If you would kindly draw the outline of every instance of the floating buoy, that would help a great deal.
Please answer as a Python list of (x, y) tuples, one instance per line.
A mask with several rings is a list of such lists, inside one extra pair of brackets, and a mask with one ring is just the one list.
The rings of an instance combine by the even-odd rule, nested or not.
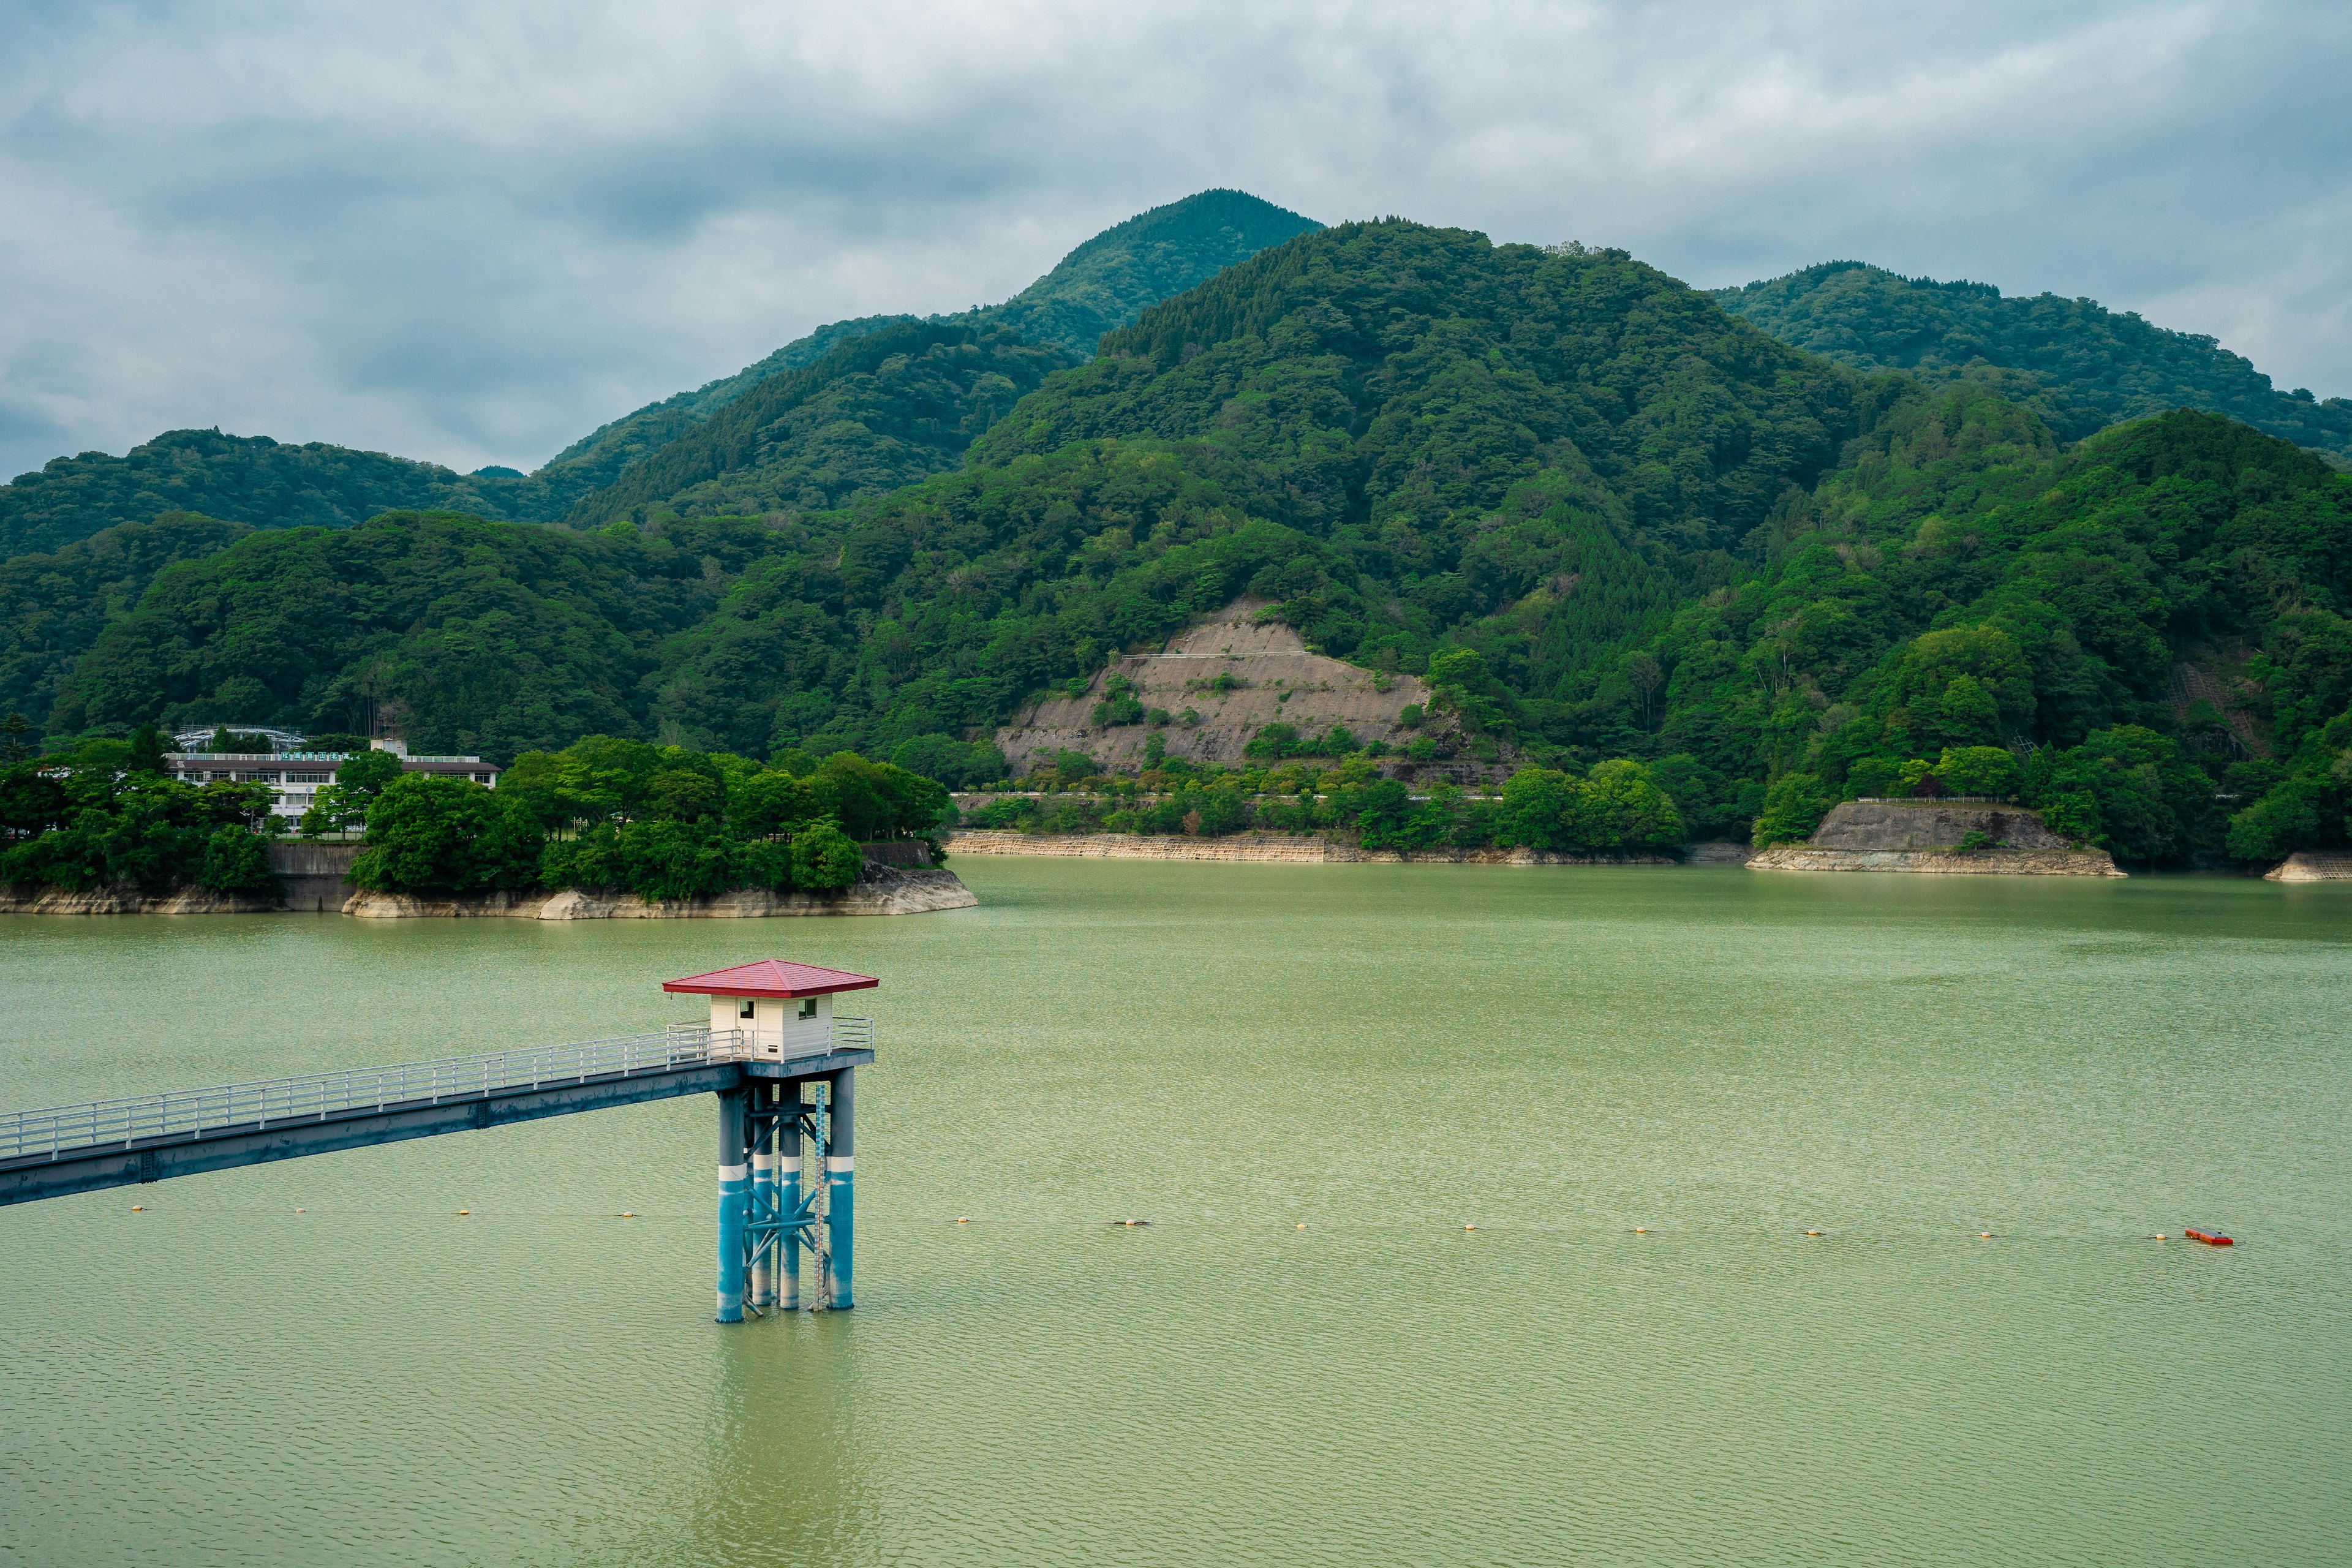
[(1303, 1223), (1298, 1223), (1295, 1228), (1298, 1230), (1304, 1230), (1307, 1226)]
[(1824, 1234), (1817, 1229), (1808, 1229), (1804, 1234), (1809, 1237), (1820, 1237)]
[(2156, 1233), (2153, 1239), (2163, 1240), (2168, 1238), (2165, 1233)]
[(461, 1216), (466, 1216), (470, 1215), (470, 1209), (461, 1209), (456, 1213)]
[(2187, 1238), (2214, 1247), (2227, 1247), (2234, 1245), (2233, 1239), (2226, 1235), (2207, 1232), (2194, 1228), (2186, 1228), (2183, 1234)]
[(634, 1211), (624, 1211), (619, 1217), (627, 1218), (638, 1217)]
[(970, 1216), (958, 1216), (955, 1223), (961, 1225), (970, 1223)]
[(143, 1205), (135, 1205), (131, 1206), (131, 1212), (143, 1212)]
[(1125, 1227), (1150, 1226), (1151, 1221), (1141, 1219), (1125, 1219), (1125, 1220), (1111, 1222), (1114, 1226)]
[(1979, 1232), (1979, 1238), (1989, 1239), (1992, 1237), (1993, 1233), (1988, 1232)]
[(1465, 1231), (1474, 1231), (1478, 1227), (1474, 1224), (1466, 1224), (1464, 1227)]
[(299, 1214), (303, 1214), (307, 1213), (307, 1209), (302, 1207), (297, 1207), (293, 1212)]
[(1633, 1228), (1633, 1234), (1647, 1234), (1647, 1227), (1642, 1227), (1638, 1226)]

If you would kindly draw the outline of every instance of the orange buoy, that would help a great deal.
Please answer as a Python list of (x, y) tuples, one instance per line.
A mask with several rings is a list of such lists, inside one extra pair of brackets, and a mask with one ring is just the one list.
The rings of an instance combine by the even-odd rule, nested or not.
[(461, 1209), (456, 1213), (461, 1216), (466, 1216), (470, 1215), (470, 1209)]
[(135, 1205), (131, 1206), (131, 1212), (143, 1212), (143, 1205)]
[(1633, 1234), (1647, 1234), (1647, 1227), (1642, 1227), (1638, 1226), (1633, 1228)]
[(1804, 1234), (1809, 1237), (1820, 1237), (1823, 1235), (1822, 1231), (1815, 1229), (1808, 1229)]
[(2194, 1228), (2186, 1228), (2183, 1234), (2189, 1238), (2210, 1246), (2227, 1247), (2234, 1245), (2233, 1239), (2226, 1235), (2208, 1232)]

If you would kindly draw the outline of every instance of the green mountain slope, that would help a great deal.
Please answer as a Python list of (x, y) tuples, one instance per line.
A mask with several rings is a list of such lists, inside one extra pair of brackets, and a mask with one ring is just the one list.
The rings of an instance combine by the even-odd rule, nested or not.
[(572, 527), (591, 528), (619, 520), (644, 521), (657, 512), (710, 515), (830, 509), (866, 495), (883, 493), (959, 466), (969, 442), (1069, 357), (1057, 347), (1034, 344), (1007, 331), (901, 320), (838, 343), (816, 363), (766, 379), (666, 446), (633, 462), (613, 484), (581, 500), (564, 518)]
[(2315, 400), (2308, 391), (2281, 392), (2244, 358), (2220, 348), (2212, 338), (2158, 328), (2133, 313), (2113, 313), (2089, 300), (2042, 295), (2008, 299), (1991, 285), (1906, 278), (1859, 263), (1834, 262), (1716, 293), (1724, 307), (1789, 343), (1862, 370), (1905, 370), (1933, 384), (1972, 378), (2035, 410), (2063, 440), (2077, 440), (2120, 421), (2186, 407), (2218, 412), (2341, 460), (2352, 459), (2352, 399)]
[(51, 553), (26, 553), (0, 563), (0, 712), (21, 713), (37, 722), (53, 706), (58, 684), (110, 623), (132, 610), (156, 574), (171, 564), (215, 553), (252, 531), (246, 525), (173, 511), (148, 522), (121, 523)]
[(840, 342), (914, 318), (898, 315), (876, 315), (830, 323), (782, 347), (734, 374), (645, 406), (603, 426), (556, 455), (531, 476), (547, 487), (549, 504), (542, 518), (556, 519), (589, 492), (612, 483), (628, 464), (649, 455), (690, 431), (757, 385), (780, 374), (815, 363)]
[[(993, 722), (1041, 683), (1090, 671), (1106, 650), (1159, 637), (1246, 586), (1275, 598), (1318, 647), (1368, 662), (1423, 661), (1451, 627), (1508, 610), (1517, 628), (1509, 678), (1546, 693), (1615, 641), (1663, 622), (1676, 596), (1728, 581), (1738, 567), (1726, 548), (1764, 524), (1776, 500), (1827, 469), (1861, 416), (1861, 381), (1723, 316), (1708, 299), (1617, 252), (1557, 254), (1397, 221), (1327, 229), (1253, 258), (1106, 339), (1101, 359), (1051, 377), (973, 447), (971, 468), (808, 522), (811, 545), (796, 561), (766, 566), (667, 656), (656, 715), (710, 744), (841, 743), (884, 750), (914, 734)], [(1170, 554), (1201, 564), (1198, 583), (1167, 577)]]
[[(826, 508), (956, 468), (968, 443), (1051, 370), (1088, 359), (1103, 332), (1132, 321), (1141, 310), (1262, 250), (1320, 226), (1240, 191), (1213, 190), (1153, 209), (1093, 237), (1011, 301), (918, 324), (910, 318), (873, 318), (824, 329), (735, 376), (613, 425), (576, 458), (561, 458), (535, 476), (551, 482), (587, 465), (608, 465), (618, 442), (633, 443), (630, 465), (571, 508), (564, 521), (583, 528), (669, 509), (695, 514)], [(886, 348), (845, 328), (899, 331)], [(784, 371), (805, 369), (811, 374), (770, 385)]]
[(639, 732), (646, 706), (638, 688), (664, 638), (709, 614), (728, 574), (739, 574), (770, 542), (757, 522), (679, 526), (669, 538), (579, 533), (446, 513), (391, 512), (346, 531), (311, 528), (252, 531), (226, 549), (161, 572), (132, 613), (110, 624), (62, 689), (52, 727), (114, 731), (158, 717), (168, 722), (218, 707), (300, 720), (313, 730), (363, 729), (370, 704), (394, 704), (417, 750), (478, 752), (501, 758), (596, 731)]
[[(365, 693), (403, 706), (413, 742), (506, 754), (599, 730), (751, 752), (854, 746), (873, 755), (926, 737), (980, 734), (1040, 689), (1080, 679), (1247, 591), (1330, 653), (1424, 677), (1477, 748), (1574, 767), (1609, 757), (1646, 758), (1696, 834), (1801, 835), (1836, 797), (1901, 790), (1932, 770), (2020, 789), (2069, 831), (2145, 862), (2344, 843), (2352, 784), (2352, 479), (2290, 444), (2210, 413), (2168, 413), (2063, 446), (2041, 416), (1970, 378), (1937, 388), (1898, 373), (1866, 376), (1778, 342), (1621, 252), (1490, 246), (1481, 236), (1388, 221), (1302, 236), (1145, 313), (1089, 363), (1048, 374), (973, 447), (963, 468), (839, 507), (749, 519), (653, 513), (591, 533), (404, 513), (350, 530), (257, 533), (158, 574), (134, 612), (105, 628), (63, 685), (53, 731), (226, 714), (340, 729)], [(797, 407), (848, 378), (992, 351), (966, 324), (903, 322), (830, 350)], [(752, 455), (784, 407), (710, 420)]]
[(187, 511), (267, 526), (348, 526), (388, 507), (448, 507), (492, 517), (530, 516), (531, 480), (461, 475), (440, 466), (320, 443), (282, 444), (266, 437), (227, 437), (214, 429), (168, 432), (117, 458), (101, 451), (58, 458), (0, 489), (0, 556), (54, 550), (120, 523), (148, 521), (168, 512)]

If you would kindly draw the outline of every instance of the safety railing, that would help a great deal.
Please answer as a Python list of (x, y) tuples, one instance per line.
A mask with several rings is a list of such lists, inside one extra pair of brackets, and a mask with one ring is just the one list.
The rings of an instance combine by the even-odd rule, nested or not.
[[(69, 1153), (174, 1136), (192, 1139), (231, 1129), (248, 1130), (341, 1115), (621, 1076), (672, 1072), (751, 1058), (750, 1037), (732, 1030), (716, 1035), (705, 1025), (677, 1025), (661, 1033), (640, 1034), (436, 1060), (367, 1068), (0, 1114), (0, 1160)], [(832, 1050), (871, 1049), (874, 1030), (870, 1018), (837, 1018), (833, 1022)]]

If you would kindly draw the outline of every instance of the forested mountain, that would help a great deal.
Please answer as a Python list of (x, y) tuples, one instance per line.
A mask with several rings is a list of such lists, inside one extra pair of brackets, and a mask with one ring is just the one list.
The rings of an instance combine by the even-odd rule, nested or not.
[(0, 713), (25, 714), (37, 722), (51, 710), (60, 681), (109, 623), (132, 610), (155, 575), (168, 565), (214, 553), (251, 531), (247, 525), (169, 511), (152, 521), (120, 524), (50, 553), (26, 553), (0, 563)]
[(1989, 284), (1908, 278), (1855, 262), (1832, 262), (1716, 294), (1724, 307), (1787, 342), (1861, 370), (1902, 369), (1934, 385), (1970, 378), (2037, 412), (2063, 441), (2078, 440), (2117, 422), (2185, 407), (2218, 412), (2344, 462), (2352, 459), (2352, 400), (2336, 396), (2320, 402), (2306, 389), (2281, 392), (2250, 363), (2206, 336), (2165, 330), (2133, 313), (2111, 313), (2095, 301), (2047, 294), (2011, 299)]
[[(1971, 376), (1937, 387), (1903, 372), (1865, 374), (1787, 346), (1620, 251), (1489, 245), (1482, 236), (1391, 220), (1305, 234), (1145, 312), (1088, 363), (1044, 374), (1023, 342), (960, 321), (893, 324), (768, 380), (654, 459), (643, 519), (580, 532), (409, 512), (350, 530), (256, 533), (163, 571), (78, 663), (48, 722), (55, 732), (221, 716), (343, 729), (364, 699), (399, 703), (413, 743), (508, 755), (599, 731), (751, 754), (851, 748), (883, 756), (922, 736), (978, 736), (1047, 686), (1066, 686), (1248, 591), (1329, 653), (1425, 677), (1474, 748), (1569, 766), (1644, 758), (1695, 834), (1800, 835), (1839, 795), (1902, 789), (1936, 766), (2008, 770), (2069, 829), (2140, 862), (2344, 843), (2352, 771), (2352, 479), (2305, 451), (2213, 414), (2168, 413), (2064, 445), (2042, 416)], [(1008, 364), (1035, 383), (950, 471), (855, 500), (803, 457), (857, 396), (970, 400)], [(754, 518), (697, 515), (761, 472), (803, 488)], [(923, 447), (926, 427), (859, 419), (866, 453)]]
[(492, 519), (551, 521), (777, 376), (827, 362), (842, 366), (842, 386), (801, 381), (780, 406), (793, 416), (779, 427), (757, 429), (742, 481), (720, 492), (677, 493), (728, 471), (709, 460), (742, 448), (730, 437), (683, 465), (696, 478), (648, 495), (653, 478), (632, 473), (627, 501), (586, 506), (573, 519), (593, 523), (628, 514), (641, 498), (697, 510), (825, 505), (953, 467), (970, 438), (1049, 369), (1085, 358), (1103, 331), (1132, 320), (1144, 306), (1200, 282), (1221, 268), (1318, 225), (1244, 193), (1219, 189), (1153, 209), (1094, 237), (1013, 300), (950, 318), (950, 340), (973, 348), (908, 368), (875, 353), (828, 361), (838, 346), (912, 318), (879, 315), (828, 324), (729, 377), (637, 410), (583, 438), (530, 476), (490, 468), (462, 476), (438, 466), (320, 443), (294, 445), (201, 430), (171, 431), (118, 458), (97, 451), (55, 461), (0, 489), (0, 557), (58, 548), (114, 525), (184, 510), (262, 527), (349, 526), (384, 510), (454, 510)]
[[(1247, 261), (1111, 339), (1111, 357), (1052, 376), (976, 448), (968, 470), (726, 539), (767, 553), (749, 572), (714, 554), (712, 525), (691, 518), (650, 523), (689, 595), (726, 589), (716, 612), (666, 647), (640, 698), (624, 698), (637, 668), (571, 681), (632, 710), (625, 721), (740, 750), (818, 742), (887, 753), (902, 738), (995, 722), (1040, 683), (1090, 673), (1106, 651), (1171, 630), (1248, 586), (1283, 599), (1309, 636), (1329, 650), (1373, 662), (1422, 661), (1452, 627), (1511, 609), (1530, 684), (1547, 689), (1738, 572), (1730, 547), (1764, 524), (1778, 499), (1827, 469), (1864, 415), (1860, 379), (1727, 318), (1707, 298), (1618, 253), (1491, 247), (1481, 236), (1391, 221), (1319, 232)], [(371, 536), (276, 547), (259, 539), (169, 580), (92, 655), (57, 723), (129, 723), (140, 704), (201, 703), (232, 679), (244, 713), (341, 714), (342, 655), (295, 652), (306, 633), (227, 637), (236, 616), (331, 592), (316, 581), (396, 570)], [(881, 344), (916, 363), (938, 349), (969, 350), (961, 327), (930, 323), (887, 328)], [(827, 362), (778, 377), (741, 403), (830, 384), (872, 338), (838, 344)], [(423, 580), (407, 591), (353, 595), (397, 616), (446, 598)], [(537, 544), (506, 559), (531, 590), (559, 559)], [(395, 568), (403, 574), (459, 567), (464, 556), (429, 553)], [(523, 733), (520, 721), (483, 719), (465, 733)]]
[(771, 377), (650, 455), (632, 462), (614, 483), (583, 498), (564, 518), (571, 526), (587, 529), (617, 520), (645, 520), (656, 511), (709, 515), (828, 510), (864, 496), (881, 494), (958, 466), (971, 442), (1053, 371), (1073, 362), (1058, 346), (1033, 344), (1010, 331), (908, 320), (843, 342), (810, 365)]
[(161, 574), (133, 613), (110, 624), (62, 689), (52, 729), (119, 731), (157, 716), (213, 710), (300, 717), (313, 730), (364, 730), (372, 704), (394, 703), (416, 750), (478, 752), (506, 760), (521, 750), (555, 748), (586, 733), (638, 734), (646, 729), (643, 683), (663, 639), (709, 615), (728, 580), (772, 545), (759, 522), (674, 525), (669, 538), (647, 540), (630, 528), (598, 534), (490, 521), (454, 513), (390, 512), (352, 530), (299, 529), (252, 531), (229, 548)]
[(0, 489), (0, 557), (57, 549), (122, 522), (147, 522), (168, 512), (194, 512), (265, 526), (349, 526), (389, 507), (449, 507), (492, 518), (537, 515), (530, 507), (514, 505), (518, 492), (528, 494), (530, 481), (487, 475), (462, 476), (436, 465), (320, 443), (291, 445), (263, 437), (226, 437), (215, 429), (168, 432), (117, 458), (101, 451), (58, 458)]
[(629, 463), (649, 455), (692, 430), (748, 391), (773, 376), (815, 363), (841, 342), (915, 318), (885, 314), (833, 322), (787, 344), (733, 374), (638, 409), (601, 427), (557, 454), (532, 476), (548, 486), (551, 503), (545, 517), (560, 517), (584, 495), (613, 482)]
[[(728, 380), (641, 413), (660, 417), (639, 427), (622, 420), (577, 461), (604, 461), (614, 441), (626, 438), (646, 447), (601, 489), (572, 505), (564, 521), (583, 528), (665, 508), (698, 515), (830, 508), (957, 467), (968, 444), (1051, 371), (1087, 360), (1103, 332), (1132, 321), (1139, 311), (1265, 248), (1320, 226), (1240, 191), (1214, 190), (1151, 210), (1094, 237), (1021, 294), (1002, 304), (919, 322), (911, 318), (870, 318), (872, 336), (829, 327)], [(560, 458), (540, 473), (551, 478), (568, 459)], [(798, 358), (822, 339), (823, 352)]]

